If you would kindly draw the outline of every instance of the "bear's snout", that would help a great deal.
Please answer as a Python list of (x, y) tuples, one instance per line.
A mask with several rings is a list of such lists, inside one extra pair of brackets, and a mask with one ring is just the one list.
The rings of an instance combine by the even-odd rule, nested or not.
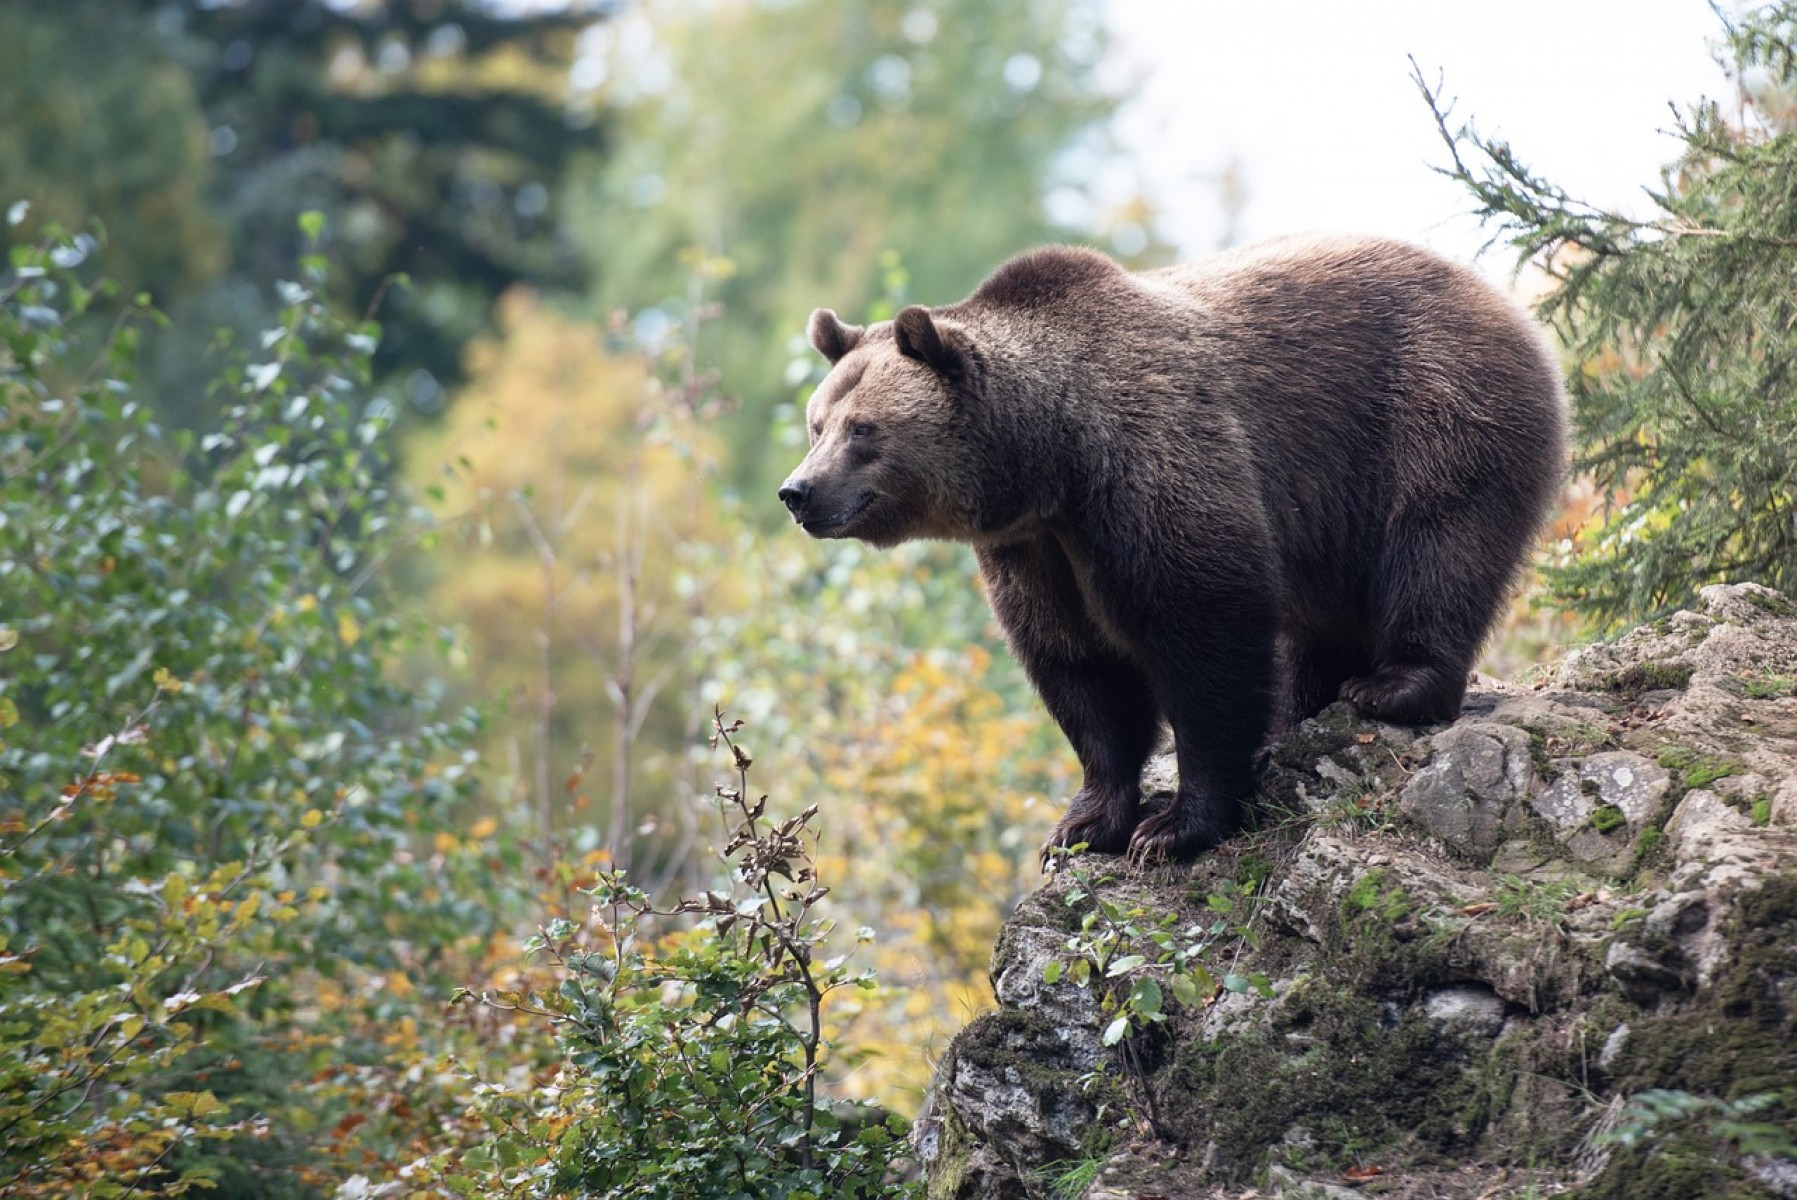
[(813, 490), (811, 484), (803, 479), (792, 478), (787, 480), (778, 490), (778, 497), (785, 505), (796, 521), (802, 520), (811, 500)]

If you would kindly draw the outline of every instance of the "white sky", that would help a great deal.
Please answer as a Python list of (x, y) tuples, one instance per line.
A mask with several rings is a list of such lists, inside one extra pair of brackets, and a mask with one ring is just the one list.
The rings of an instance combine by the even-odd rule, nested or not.
[[(1224, 228), (1213, 177), (1233, 158), (1238, 160), (1247, 191), (1240, 240), (1304, 230), (1362, 231), (1399, 235), (1469, 259), (1484, 241), (1463, 190), (1430, 170), (1447, 160), (1430, 116), (1410, 77), (1410, 54), (1456, 103), (1453, 125), (1471, 117), (1481, 132), (1506, 137), (1530, 166), (1582, 199), (1644, 212), (1643, 187), (1659, 183), (1659, 169), (1677, 154), (1668, 105), (1734, 93), (1711, 54), (1721, 24), (1702, 0), (1266, 0), (1111, 0), (1115, 69), (1138, 93), (1120, 133), (1161, 216), (1160, 231), (1190, 257), (1213, 250)], [(1501, 246), (1480, 264), (1493, 274), (1507, 276), (1514, 262)]]

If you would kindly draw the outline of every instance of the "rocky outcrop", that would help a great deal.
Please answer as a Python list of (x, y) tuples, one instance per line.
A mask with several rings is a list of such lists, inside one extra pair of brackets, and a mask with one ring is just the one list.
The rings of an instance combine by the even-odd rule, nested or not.
[[(1098, 856), (1073, 860), (1015, 912), (993, 954), (998, 1009), (967, 1026), (943, 1057), (915, 1134), (933, 1198), (1435, 1197), (1797, 1197), (1797, 759), (1797, 606), (1763, 587), (1706, 587), (1701, 606), (1571, 657), (1530, 687), (1480, 682), (1455, 724), (1421, 731), (1365, 722), (1339, 704), (1276, 743), (1260, 792), (1261, 826), (1194, 864), (1137, 870)], [(1170, 787), (1171, 763), (1157, 761), (1146, 778), (1151, 801)]]

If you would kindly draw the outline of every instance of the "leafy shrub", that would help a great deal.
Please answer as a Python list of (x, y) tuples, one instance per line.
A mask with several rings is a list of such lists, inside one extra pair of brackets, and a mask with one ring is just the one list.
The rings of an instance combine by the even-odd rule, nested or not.
[(560, 1028), (568, 1051), (560, 1071), (548, 1085), (486, 1083), (478, 1106), (493, 1139), (478, 1155), (437, 1161), (445, 1185), (466, 1196), (578, 1194), (614, 1197), (810, 1198), (902, 1196), (914, 1190), (894, 1173), (906, 1123), (865, 1103), (827, 1103), (819, 1086), (840, 1055), (840, 1031), (855, 1009), (849, 995), (875, 989), (873, 977), (828, 951), (834, 926), (817, 908), (827, 893), (814, 867), (816, 805), (781, 820), (769, 815), (767, 795), (752, 798), (747, 777), (752, 759), (719, 713), (714, 737), (730, 754), (737, 779), (717, 789), (730, 831), (723, 855), (732, 872), (730, 891), (709, 891), (660, 910), (620, 872), (602, 870), (590, 891), (595, 903), (589, 922), (552, 921), (529, 946), (553, 962), (555, 975), (538, 991), (461, 992), (459, 996), (503, 1011), (528, 1013)]
[(332, 1186), (351, 1166), (399, 1154), (406, 1113), (422, 1117), (447, 1098), (391, 1085), (408, 1064), (432, 971), (462, 972), (506, 903), (505, 851), (454, 836), (455, 804), (469, 788), (463, 738), (473, 721), (385, 681), (384, 662), (407, 634), (378, 589), (380, 564), (407, 533), (409, 514), (386, 487), (388, 419), (365, 389), (376, 327), (342, 322), (314, 298), (319, 263), (303, 263), (302, 282), (281, 283), (281, 323), (221, 369), (216, 385), (223, 423), (205, 436), (165, 434), (135, 398), (132, 371), (140, 331), (156, 314), (87, 279), (93, 238), (58, 236), (14, 249), (0, 282), (0, 588), (7, 597), (0, 682), (0, 1126), (0, 1193), (111, 1195), (215, 1183), (254, 1195)]

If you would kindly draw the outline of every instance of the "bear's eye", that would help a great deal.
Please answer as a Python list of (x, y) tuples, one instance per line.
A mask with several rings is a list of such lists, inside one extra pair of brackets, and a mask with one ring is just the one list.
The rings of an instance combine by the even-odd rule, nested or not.
[(810, 427), (810, 431), (811, 437), (814, 442), (821, 438), (823, 430), (821, 423), (813, 423)]
[(868, 438), (874, 435), (875, 429), (871, 423), (863, 422), (856, 422), (850, 428), (851, 437), (858, 438)]

